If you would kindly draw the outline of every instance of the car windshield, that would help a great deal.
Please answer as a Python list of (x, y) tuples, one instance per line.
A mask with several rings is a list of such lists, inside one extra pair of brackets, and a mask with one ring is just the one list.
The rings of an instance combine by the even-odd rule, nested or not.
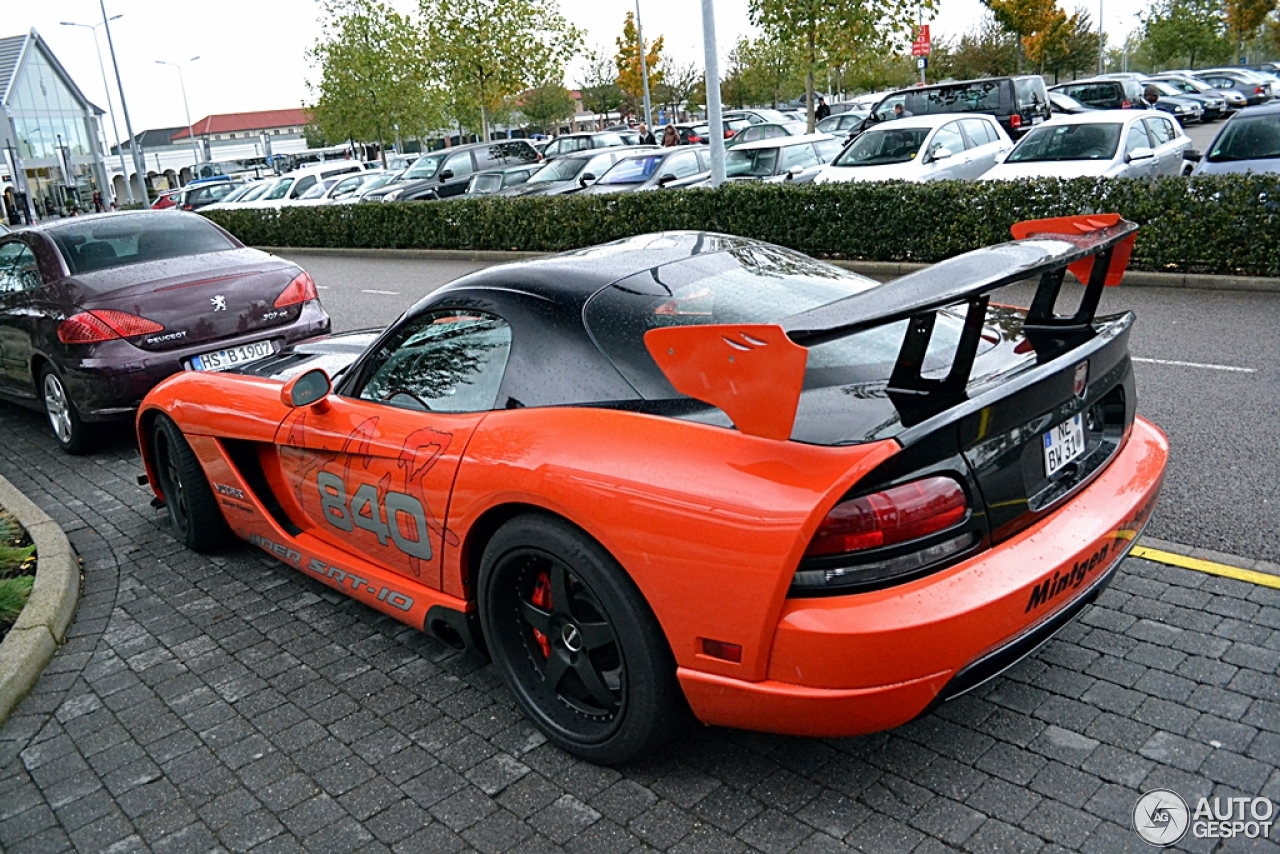
[(861, 135), (832, 162), (836, 166), (870, 166), (909, 162), (916, 158), (930, 129), (926, 127), (914, 128), (890, 128), (871, 129)]
[(641, 184), (650, 178), (657, 170), (665, 155), (657, 154), (625, 158), (615, 163), (613, 167), (603, 175), (597, 183), (607, 185), (632, 184)]
[(1280, 117), (1273, 114), (1247, 118), (1236, 116), (1223, 128), (1213, 143), (1207, 157), (1208, 162), (1216, 163), (1245, 160), (1272, 159), (1280, 157)]
[(243, 195), (236, 200), (238, 202), (249, 202), (260, 198), (266, 194), (275, 184), (270, 181), (264, 181), (263, 183), (253, 186)]
[(376, 175), (366, 180), (359, 188), (359, 192), (364, 193), (384, 186), (398, 179), (404, 172), (394, 173), (388, 172)]
[(528, 180), (527, 184), (555, 183), (573, 180), (581, 171), (587, 162), (585, 158), (576, 157), (574, 158), (561, 158), (551, 161), (545, 165)]
[(301, 200), (321, 198), (337, 181), (337, 179), (326, 179), (325, 181), (317, 183), (298, 197)]
[(1163, 81), (1155, 81), (1153, 80), (1144, 82), (1144, 86), (1149, 85), (1154, 86), (1157, 91), (1166, 96), (1178, 96), (1182, 94), (1181, 90), (1174, 87), (1168, 83)]
[(1035, 128), (1022, 139), (1008, 156), (1006, 162), (1034, 162), (1096, 160), (1110, 160), (1116, 155), (1124, 124), (1118, 123), (1064, 124), (1060, 125), (1047, 124)]
[(774, 175), (779, 153), (778, 148), (765, 148), (750, 150), (738, 149), (727, 150), (725, 161), (726, 177), (753, 177), (762, 178)]
[(403, 180), (427, 179), (435, 176), (441, 164), (447, 156), (446, 152), (432, 155), (419, 157), (403, 174)]
[[(757, 243), (729, 244), (724, 251), (710, 252), (634, 274), (601, 291), (586, 304), (583, 319), (601, 349), (627, 379), (649, 399), (678, 397), (647, 351), (643, 336), (653, 328), (709, 324), (776, 323), (796, 313), (825, 305), (878, 286), (874, 281), (781, 247)], [(887, 379), (901, 348), (907, 325), (906, 320), (809, 347), (804, 386), (809, 388)], [(943, 357), (955, 351), (962, 325), (954, 315), (939, 314), (929, 344), (925, 370), (937, 370)]]
[(245, 197), (252, 191), (262, 189), (256, 184), (251, 184), (236, 189), (222, 199), (222, 203), (231, 203), (239, 200)]
[(142, 215), (94, 219), (86, 218), (82, 221), (50, 229), (50, 235), (56, 242), (72, 273), (77, 274), (176, 257), (202, 254), (239, 248), (222, 231), (200, 217), (167, 215), (162, 217)]
[(295, 180), (295, 177), (290, 176), (278, 180), (262, 198), (265, 200), (277, 200), (285, 197)]

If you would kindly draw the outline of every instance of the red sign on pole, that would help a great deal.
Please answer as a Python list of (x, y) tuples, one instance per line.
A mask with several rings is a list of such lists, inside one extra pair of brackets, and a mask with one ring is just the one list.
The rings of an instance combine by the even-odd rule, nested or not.
[(930, 53), (930, 28), (928, 24), (918, 26), (915, 38), (912, 44), (912, 56), (928, 56)]

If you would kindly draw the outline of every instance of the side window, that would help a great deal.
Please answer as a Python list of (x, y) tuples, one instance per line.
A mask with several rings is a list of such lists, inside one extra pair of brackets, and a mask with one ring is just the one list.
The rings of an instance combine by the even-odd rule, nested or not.
[(356, 191), (363, 182), (365, 178), (357, 176), (339, 181), (330, 193), (333, 198), (342, 198)]
[(678, 179), (694, 175), (700, 171), (696, 152), (683, 152), (670, 158), (664, 166), (662, 174), (670, 174)]
[(35, 289), (40, 286), (41, 281), (35, 256), (29, 247), (17, 240), (0, 245), (0, 295)]
[(929, 145), (928, 154), (932, 156), (941, 149), (945, 148), (953, 154), (957, 154), (965, 149), (965, 144), (959, 129), (959, 122), (951, 122), (938, 129)]
[(294, 184), (289, 193), (289, 198), (298, 198), (315, 184), (317, 179), (313, 176), (306, 176), (297, 180)]
[(442, 172), (448, 170), (453, 172), (453, 179), (469, 176), (474, 172), (470, 151), (463, 151), (451, 155), (442, 165)]
[(1126, 155), (1132, 154), (1136, 149), (1153, 147), (1143, 122), (1136, 122), (1130, 129), (1128, 136), (1126, 140), (1125, 151)]
[(990, 124), (980, 119), (966, 119), (961, 121), (961, 125), (970, 143), (970, 147), (978, 147), (995, 141), (996, 137), (992, 131)]
[(510, 351), (511, 329), (506, 322), (494, 316), (469, 310), (444, 310), (425, 314), (405, 325), (394, 337), (386, 341), (375, 357), (372, 370), (358, 397), (405, 408), (441, 412), (474, 412), (491, 410), (495, 405)]
[(781, 167), (784, 171), (797, 166), (806, 167), (819, 164), (818, 156), (811, 144), (789, 145), (782, 149), (783, 155)]
[(765, 134), (766, 138), (779, 138), (787, 135), (786, 131), (781, 127), (777, 126), (770, 126), (765, 129), (766, 133)]
[(1163, 117), (1149, 117), (1143, 120), (1147, 126), (1148, 132), (1153, 142), (1153, 147), (1163, 145), (1174, 140), (1176, 135), (1169, 120)]
[(584, 167), (580, 175), (590, 174), (598, 178), (611, 166), (617, 156), (611, 153), (606, 153), (591, 158)]

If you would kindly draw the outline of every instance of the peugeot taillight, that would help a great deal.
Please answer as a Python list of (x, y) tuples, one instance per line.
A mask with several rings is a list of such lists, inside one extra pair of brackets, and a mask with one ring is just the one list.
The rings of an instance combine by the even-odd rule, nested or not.
[(979, 540), (971, 525), (962, 525), (969, 517), (968, 499), (962, 486), (951, 477), (933, 476), (841, 502), (832, 509), (819, 526), (792, 581), (794, 595), (816, 595), (847, 592), (906, 580), (966, 551)]
[(309, 274), (303, 271), (291, 281), (274, 302), (274, 307), (279, 308), (318, 299), (317, 289)]
[(97, 309), (91, 311), (81, 312), (67, 318), (60, 323), (57, 330), (59, 340), (65, 344), (95, 343), (120, 338), (129, 338), (163, 331), (165, 327), (159, 323), (140, 316), (125, 312), (112, 310)]
[(1018, 128), (1022, 125), (1022, 120), (1020, 114), (1015, 113), (1010, 116), (1010, 124), (1011, 128)]

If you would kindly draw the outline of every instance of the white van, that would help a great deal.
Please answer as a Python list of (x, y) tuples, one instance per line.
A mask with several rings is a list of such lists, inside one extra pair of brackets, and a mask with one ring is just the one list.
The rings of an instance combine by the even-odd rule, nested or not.
[(363, 165), (357, 160), (333, 160), (294, 170), (276, 179), (270, 189), (255, 200), (238, 207), (243, 208), (267, 208), (280, 207), (296, 200), (313, 187), (317, 182), (330, 177), (364, 171)]

